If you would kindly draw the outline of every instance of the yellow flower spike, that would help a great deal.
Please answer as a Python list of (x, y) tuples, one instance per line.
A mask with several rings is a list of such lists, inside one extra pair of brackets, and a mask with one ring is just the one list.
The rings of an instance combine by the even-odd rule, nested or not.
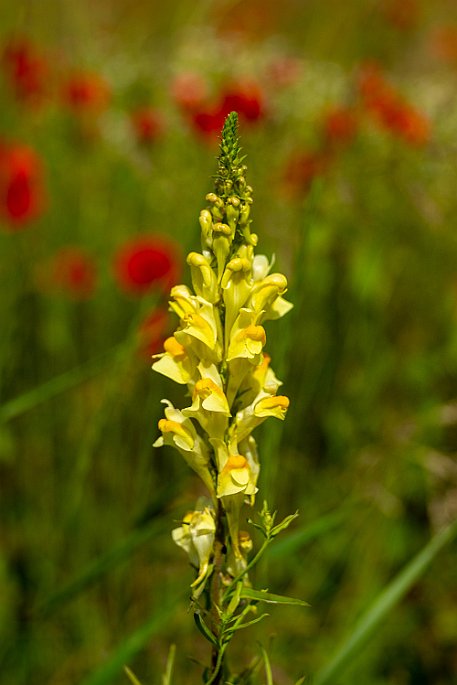
[(213, 304), (217, 303), (219, 299), (219, 291), (216, 276), (212, 268), (208, 259), (203, 255), (196, 252), (191, 252), (187, 257), (187, 263), (191, 269), (191, 275), (193, 287), (197, 295), (203, 298)]
[(152, 366), (154, 370), (170, 378), (180, 384), (188, 384), (192, 382), (196, 368), (196, 363), (186, 349), (177, 341), (175, 337), (168, 337), (164, 343), (164, 353), (153, 355), (153, 359), (157, 359)]
[(162, 434), (153, 444), (154, 447), (160, 447), (164, 445), (169, 445), (175, 447), (180, 453), (186, 462), (200, 477), (213, 497), (215, 495), (214, 488), (213, 479), (209, 470), (210, 460), (209, 448), (204, 440), (197, 432), (191, 420), (184, 415), (184, 413), (177, 409), (165, 399), (163, 402), (167, 405), (165, 409), (165, 418), (160, 419), (158, 426)]
[(267, 276), (255, 284), (252, 290), (251, 296), (246, 306), (261, 314), (261, 320), (281, 318), (285, 314), (294, 306), (280, 296), (285, 293), (287, 286), (287, 279), (283, 274), (278, 273)]

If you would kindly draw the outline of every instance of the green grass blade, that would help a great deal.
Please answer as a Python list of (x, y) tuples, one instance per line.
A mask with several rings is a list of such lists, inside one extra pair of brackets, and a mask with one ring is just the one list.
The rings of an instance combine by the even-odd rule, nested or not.
[(129, 679), (132, 684), (133, 685), (142, 685), (141, 683), (132, 671), (126, 666), (125, 665), (124, 670)]
[(40, 404), (49, 400), (68, 390), (73, 388), (100, 372), (107, 367), (118, 354), (123, 345), (117, 345), (101, 355), (57, 376), (30, 390), (4, 403), (0, 410), (0, 423), (4, 423), (24, 413), (33, 409)]
[(266, 683), (266, 685), (273, 685), (273, 680), (271, 666), (268, 654), (264, 647), (262, 645), (261, 647), (261, 651), (265, 669)]
[(145, 527), (132, 532), (119, 543), (110, 549), (93, 563), (89, 565), (73, 580), (59, 590), (45, 598), (37, 606), (34, 612), (40, 615), (50, 615), (61, 606), (98, 581), (114, 568), (129, 560), (135, 550), (150, 539), (156, 536), (163, 527), (164, 522), (160, 520)]
[(375, 600), (366, 612), (360, 618), (351, 634), (338, 650), (325, 667), (318, 673), (313, 681), (313, 685), (327, 685), (334, 684), (344, 669), (350, 664), (390, 610), (398, 603), (425, 571), (441, 550), (457, 536), (457, 521), (435, 535), (428, 543), (392, 581)]
[(162, 685), (171, 685), (172, 683), (174, 663), (175, 659), (176, 651), (176, 645), (172, 644), (170, 647), (168, 656), (166, 666), (165, 672), (162, 678)]
[(177, 605), (184, 600), (183, 594), (177, 594), (163, 604), (157, 612), (144, 624), (133, 633), (122, 643), (118, 647), (99, 668), (82, 681), (80, 685), (111, 685), (122, 672), (126, 664), (132, 661), (136, 654), (146, 645), (153, 635), (161, 631), (165, 625), (166, 621), (170, 619), (174, 613)]

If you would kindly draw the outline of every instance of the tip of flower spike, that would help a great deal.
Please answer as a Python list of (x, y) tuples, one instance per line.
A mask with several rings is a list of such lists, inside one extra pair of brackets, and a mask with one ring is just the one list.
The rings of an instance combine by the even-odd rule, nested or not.
[(230, 170), (235, 166), (238, 166), (242, 160), (240, 156), (241, 149), (239, 144), (238, 123), (238, 113), (234, 111), (228, 114), (225, 120), (221, 135), (219, 162), (225, 169)]

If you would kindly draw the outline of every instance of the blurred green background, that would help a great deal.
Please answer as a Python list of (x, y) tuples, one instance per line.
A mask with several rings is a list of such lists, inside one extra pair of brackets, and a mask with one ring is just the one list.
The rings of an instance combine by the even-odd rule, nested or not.
[[(287, 685), (322, 670), (380, 592), (425, 545), (457, 516), (457, 193), (457, 7), (449, 0), (347, 0), (222, 1), (21, 0), (0, 5), (0, 232), (1, 324), (0, 347), (0, 684), (126, 684), (122, 666), (127, 663), (145, 685), (159, 681), (171, 642), (178, 644), (175, 683), (197, 683), (208, 654), (186, 608), (192, 574), (181, 551), (174, 546), (169, 532), (199, 495), (198, 484), (176, 452), (153, 449), (163, 396), (182, 406), (180, 388), (150, 370), (150, 357), (176, 324), (167, 311), (167, 290), (174, 280), (190, 281), (183, 262), (187, 250), (199, 248), (198, 215), (212, 186), (218, 135), (225, 113), (236, 108), (255, 199), (253, 217), (261, 248), (289, 278), (293, 312), (267, 330), (267, 351), (292, 403), (285, 423), (262, 426), (257, 433), (262, 463), (260, 491), (282, 516), (299, 509), (299, 521), (263, 564), (255, 584), (309, 600), (311, 609), (273, 608), (269, 619), (233, 645), (233, 665), (247, 663), (260, 642), (270, 646), (275, 684)], [(449, 685), (457, 682), (457, 566), (455, 542), (445, 547), (334, 681), (336, 685)]]

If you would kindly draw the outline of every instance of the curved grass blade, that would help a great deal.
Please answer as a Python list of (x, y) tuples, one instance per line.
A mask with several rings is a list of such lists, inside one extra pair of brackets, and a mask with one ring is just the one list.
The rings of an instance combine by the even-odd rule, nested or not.
[(457, 536), (457, 521), (435, 535), (425, 546), (391, 582), (381, 593), (356, 624), (351, 634), (341, 646), (323, 669), (318, 673), (313, 681), (313, 685), (329, 685), (336, 682), (336, 678), (341, 675), (343, 668), (347, 668), (360, 651), (361, 647), (366, 643), (387, 614), (402, 598), (425, 571), (441, 550)]
[(101, 355), (82, 364), (49, 380), (38, 386), (4, 403), (0, 410), (0, 423), (4, 423), (24, 413), (33, 409), (40, 404), (49, 400), (68, 390), (73, 388), (105, 369), (119, 353), (124, 344), (123, 343), (112, 348)]
[[(53, 613), (61, 606), (98, 581), (113, 569), (129, 560), (136, 549), (162, 531), (168, 525), (160, 518), (151, 522), (143, 517), (141, 517), (141, 526), (134, 530), (118, 543), (86, 567), (78, 576), (63, 587), (42, 600), (34, 610), (35, 614), (48, 616)], [(165, 489), (154, 503), (155, 509), (151, 508), (148, 514), (156, 515), (162, 511), (162, 506), (170, 500), (180, 486), (181, 480), (175, 484)]]
[(157, 612), (143, 625), (134, 632), (122, 643), (118, 647), (115, 652), (110, 655), (105, 663), (99, 668), (82, 681), (80, 685), (111, 685), (122, 672), (126, 663), (130, 663), (135, 656), (148, 642), (153, 635), (161, 631), (166, 623), (172, 616), (177, 605), (185, 599), (183, 593), (176, 593), (167, 603), (163, 604)]

